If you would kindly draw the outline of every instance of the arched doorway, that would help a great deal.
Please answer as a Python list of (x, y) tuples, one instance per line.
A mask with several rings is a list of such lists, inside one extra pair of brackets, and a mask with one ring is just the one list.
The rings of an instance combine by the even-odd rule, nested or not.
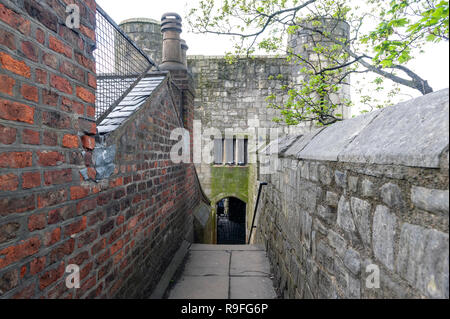
[(216, 212), (217, 210), (217, 245), (246, 245), (246, 203), (235, 197), (229, 197), (223, 199), (217, 203)]

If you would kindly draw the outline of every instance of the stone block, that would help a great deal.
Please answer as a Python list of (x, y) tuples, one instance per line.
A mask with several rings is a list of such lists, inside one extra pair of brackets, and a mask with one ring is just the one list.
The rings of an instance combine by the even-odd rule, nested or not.
[(345, 189), (347, 188), (347, 172), (335, 171), (335, 181), (338, 187)]
[(401, 231), (398, 255), (396, 267), (398, 274), (428, 297), (449, 299), (449, 235), (438, 231), (409, 224), (404, 224)]
[(339, 201), (339, 196), (337, 193), (331, 192), (327, 192), (326, 197), (326, 204), (331, 207), (336, 208), (338, 207)]
[(363, 196), (367, 197), (371, 197), (375, 196), (375, 187), (373, 183), (370, 180), (366, 179), (362, 181), (362, 192)]
[(330, 185), (332, 182), (332, 174), (330, 169), (325, 165), (320, 165), (319, 170), (319, 178), (321, 183), (325, 185)]
[(371, 223), (370, 219), (371, 205), (369, 202), (353, 197), (351, 200), (351, 208), (355, 223), (358, 230), (362, 239), (364, 244), (369, 248), (371, 244)]
[(357, 229), (356, 228), (352, 215), (350, 204), (348, 200), (343, 196), (342, 196), (339, 202), (338, 207), (337, 225), (347, 232), (353, 232)]
[(395, 236), (396, 230), (397, 220), (396, 216), (392, 214), (388, 208), (384, 206), (378, 206), (375, 213), (374, 217), (373, 226), (373, 249), (375, 257), (381, 262), (389, 269), (393, 271), (394, 269), (394, 254)]
[(411, 200), (414, 205), (418, 208), (426, 211), (438, 214), (446, 214), (448, 217), (449, 211), (449, 190), (443, 190), (429, 189), (421, 187), (413, 187), (411, 191)]
[(384, 185), (381, 189), (381, 197), (384, 203), (390, 207), (390, 208), (394, 208), (401, 209), (404, 207), (404, 200), (402, 192), (398, 185), (390, 183)]
[(344, 257), (344, 263), (346, 267), (350, 270), (353, 275), (358, 276), (360, 275), (361, 269), (361, 259), (360, 254), (356, 251), (350, 248), (351, 249), (348, 249)]

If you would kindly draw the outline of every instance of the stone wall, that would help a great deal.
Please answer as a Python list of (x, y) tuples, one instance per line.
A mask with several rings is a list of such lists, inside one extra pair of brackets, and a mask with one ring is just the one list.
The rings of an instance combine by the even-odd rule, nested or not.
[[(278, 115), (276, 110), (267, 108), (268, 103), (265, 98), (272, 94), (276, 94), (278, 103), (284, 101), (286, 96), (282, 89), (282, 85), (294, 79), (291, 71), (291, 67), (284, 57), (271, 57), (263, 56), (252, 59), (243, 58), (239, 59), (233, 64), (229, 64), (223, 56), (188, 56), (188, 66), (193, 76), (196, 89), (195, 108), (195, 120), (200, 120), (203, 134), (210, 128), (216, 128), (224, 137), (226, 129), (230, 129), (241, 136), (245, 135), (255, 144), (258, 137), (260, 143), (267, 141), (270, 137), (270, 132), (261, 130), (279, 128), (278, 135), (282, 136), (286, 134), (308, 130), (309, 128), (291, 128), (277, 124), (271, 120)], [(257, 165), (255, 157), (246, 168), (235, 167), (223, 168), (204, 163), (196, 165), (199, 176), (203, 189), (212, 201), (213, 209), (218, 201), (226, 197), (234, 196), (243, 200), (247, 203), (247, 220), (251, 223), (254, 207)], [(246, 179), (238, 188), (235, 183), (223, 178), (218, 178), (218, 173), (222, 172), (225, 168), (228, 172), (227, 177), (235, 177), (239, 180)], [(210, 136), (202, 134), (202, 146), (210, 142)], [(281, 79), (276, 77), (281, 74), (285, 76)], [(269, 80), (269, 76), (273, 76), (275, 80)], [(214, 219), (210, 222), (214, 224)]]
[[(262, 195), (257, 237), (266, 247), (276, 275), (276, 281), (285, 298), (449, 298), (449, 93), (448, 89), (439, 92), (337, 124), (310, 134), (284, 138), (280, 144), (280, 152), (273, 152), (271, 163), (276, 173), (259, 177), (268, 183)], [(379, 271), (379, 288), (376, 287), (377, 268)]]
[(123, 21), (119, 24), (120, 28), (129, 36), (132, 41), (136, 43), (138, 47), (144, 51), (149, 57), (155, 61), (157, 65), (161, 64), (162, 60), (162, 49), (163, 37), (161, 31), (161, 22), (152, 19), (142, 18), (136, 18), (134, 19), (130, 19)]
[[(186, 73), (169, 75), (139, 110), (108, 136), (96, 136), (95, 113), (95, 62), (91, 51), (95, 48), (95, 15), (96, 5), (94, 1), (74, 1), (81, 7), (82, 25), (80, 29), (68, 29), (65, 25), (65, 2), (56, 0), (36, 1), (5, 1), (0, 4), (0, 292), (0, 298), (141, 298), (148, 297), (184, 239), (191, 239), (193, 230), (192, 215), (200, 201), (201, 193), (193, 165), (172, 163), (169, 158), (170, 149), (177, 141), (170, 140), (170, 133), (174, 128), (185, 127), (192, 132), (193, 110), (193, 93), (191, 81)], [(66, 288), (66, 267), (72, 264), (80, 266), (81, 288), (75, 290)], [(169, 93), (172, 87), (171, 81), (176, 82), (182, 93), (184, 125), (177, 114), (176, 107)], [(112, 175), (106, 179), (98, 178), (104, 166), (113, 167)]]

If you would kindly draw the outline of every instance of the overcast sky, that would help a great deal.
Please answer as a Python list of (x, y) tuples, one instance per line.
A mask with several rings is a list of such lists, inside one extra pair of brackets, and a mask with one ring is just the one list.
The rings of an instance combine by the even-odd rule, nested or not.
[[(169, 12), (176, 12), (184, 17), (188, 11), (188, 7), (196, 3), (198, 1), (178, 0), (165, 0), (161, 1), (149, 0), (97, 0), (97, 3), (118, 23), (126, 19), (139, 17), (148, 18), (159, 20), (164, 13)], [(449, 87), (449, 43), (443, 43), (438, 45), (433, 44), (432, 48), (408, 65), (412, 69), (425, 79), (428, 79), (432, 87), (436, 90), (444, 89)], [(226, 52), (232, 50), (232, 43), (228, 37), (189, 33), (186, 25), (182, 37), (186, 40), (189, 46), (188, 54), (193, 55), (222, 55)], [(415, 96), (419, 96), (420, 92), (410, 91)]]

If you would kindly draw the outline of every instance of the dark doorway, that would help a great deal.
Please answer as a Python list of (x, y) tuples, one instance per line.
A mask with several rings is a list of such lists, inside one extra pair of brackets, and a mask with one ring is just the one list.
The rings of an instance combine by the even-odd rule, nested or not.
[(217, 245), (245, 245), (246, 241), (246, 203), (236, 198), (231, 197), (221, 200), (217, 205)]

